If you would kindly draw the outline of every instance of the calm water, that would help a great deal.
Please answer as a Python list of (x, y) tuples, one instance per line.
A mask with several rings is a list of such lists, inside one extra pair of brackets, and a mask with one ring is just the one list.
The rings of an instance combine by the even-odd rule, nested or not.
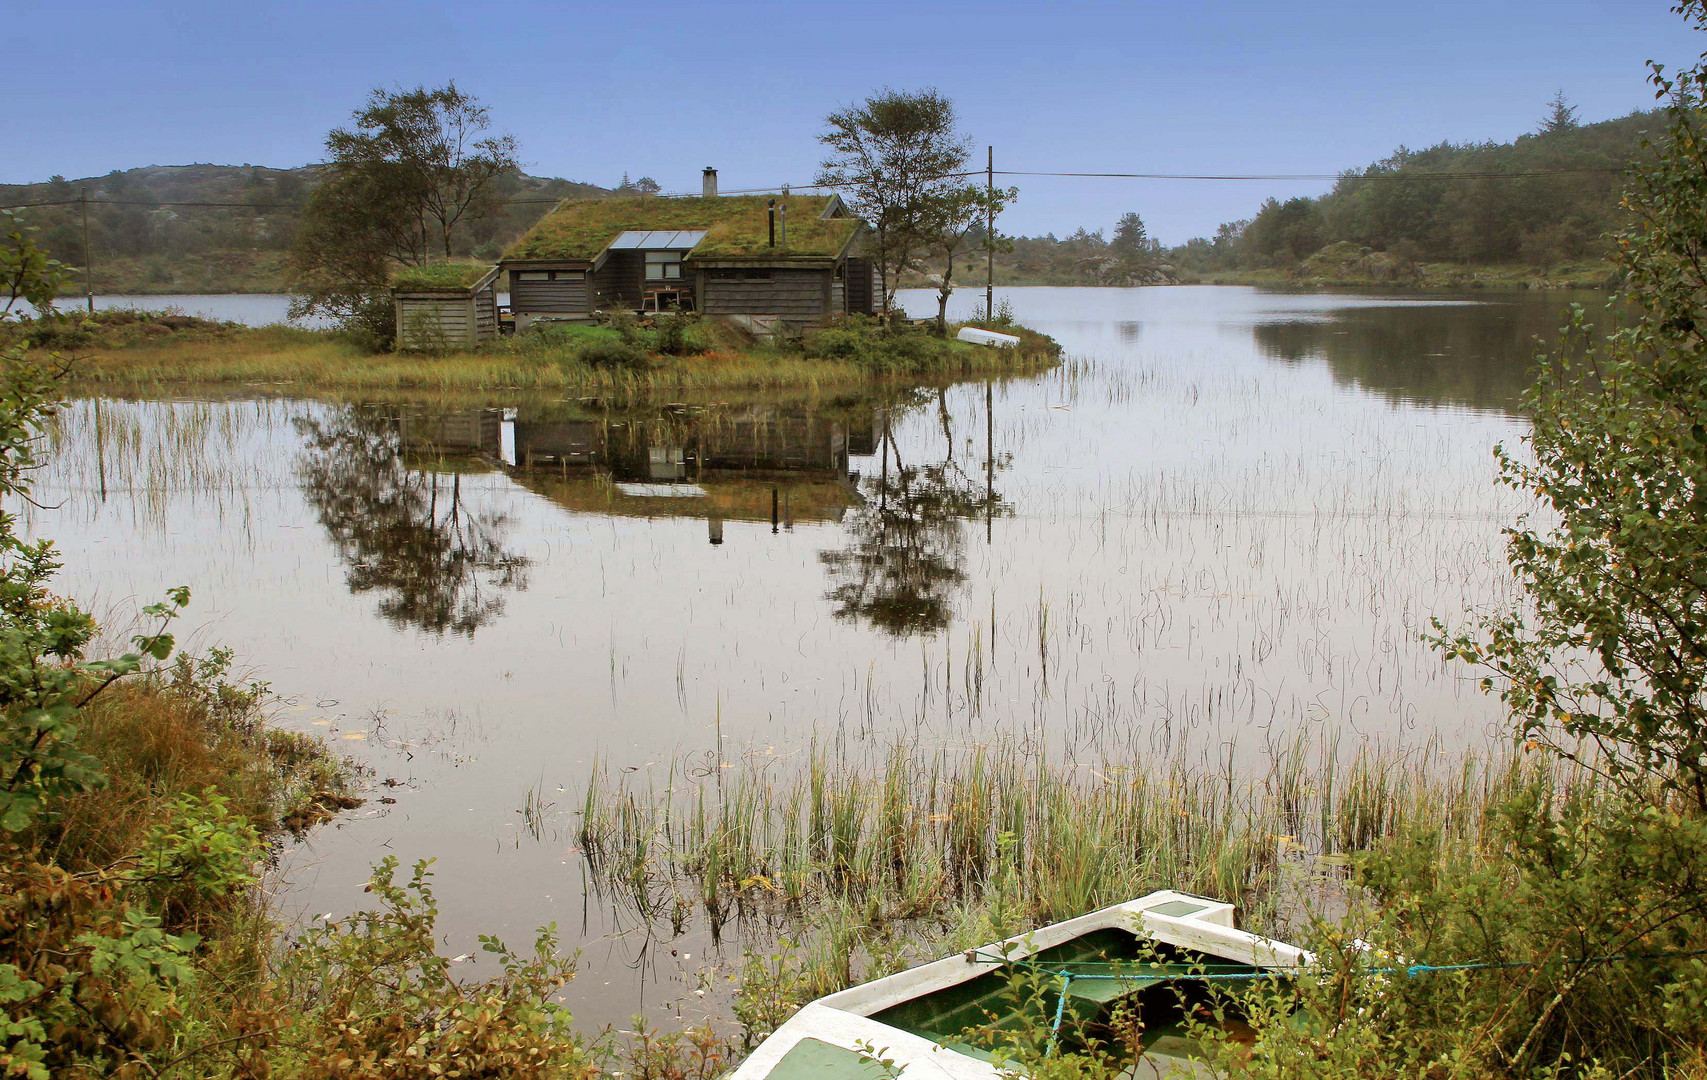
[[(1011, 289), (1016, 315), (1063, 342), (1073, 362), (1043, 377), (883, 397), (699, 401), (611, 416), (573, 399), (344, 406), (305, 400), (79, 402), (65, 414), (34, 527), (59, 542), (67, 567), (60, 585), (121, 628), (168, 586), (189, 584), (196, 601), (184, 628), (192, 648), (229, 644), (286, 700), (278, 723), (325, 734), (375, 770), (374, 800), (287, 853), (277, 881), (282, 906), (303, 919), (356, 908), (372, 861), (434, 857), (449, 949), (467, 952), (479, 930), (518, 940), (551, 919), (586, 956), (570, 1001), (588, 1022), (620, 1021), (638, 1008), (692, 1010), (705, 947), (651, 948), (585, 898), (571, 815), (593, 761), (659, 776), (683, 756), (798, 756), (814, 739), (857, 758), (900, 736), (955, 742), (1017, 736), (1062, 755), (1181, 753), (1260, 766), (1267, 749), (1304, 733), (1398, 745), (1481, 746), (1499, 721), (1496, 707), (1416, 640), (1419, 628), (1509, 596), (1499, 532), (1523, 507), (1493, 484), (1492, 446), (1524, 431), (1514, 414), (1534, 336), (1559, 325), (1563, 294), (1449, 299), (1177, 289)], [(522, 818), (531, 791), (550, 804), (537, 836)]]

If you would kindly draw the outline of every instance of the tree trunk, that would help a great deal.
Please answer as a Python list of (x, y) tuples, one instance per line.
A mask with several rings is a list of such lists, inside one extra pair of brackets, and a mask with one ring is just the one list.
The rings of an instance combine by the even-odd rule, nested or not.
[(946, 309), (949, 298), (952, 292), (953, 257), (952, 250), (949, 251), (939, 290), (938, 301), (937, 330), (939, 335), (946, 337)]

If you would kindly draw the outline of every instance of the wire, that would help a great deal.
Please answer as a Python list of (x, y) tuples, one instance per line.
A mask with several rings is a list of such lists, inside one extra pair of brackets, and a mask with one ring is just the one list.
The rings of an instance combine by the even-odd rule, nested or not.
[[(994, 176), (1013, 177), (1213, 182), (1392, 181), (1418, 181), (1522, 180), (1575, 175), (1621, 175), (1627, 170), (1613, 167), (1579, 167), (1544, 170), (1435, 172), (1246, 174), (1200, 174), (994, 170)], [(0, 205), (0, 210), (79, 205), (104, 205), (185, 208), (304, 210), (306, 204), (292, 203), (97, 199), (75, 198)], [(724, 190), (725, 195), (771, 194), (791, 190), (803, 191), (830, 190), (852, 186), (847, 184), (785, 184), (772, 187)], [(563, 198), (508, 198), (505, 205), (557, 205)], [(963, 179), (989, 175), (987, 169), (941, 175), (932, 179)], [(657, 192), (659, 198), (699, 198), (700, 192)]]

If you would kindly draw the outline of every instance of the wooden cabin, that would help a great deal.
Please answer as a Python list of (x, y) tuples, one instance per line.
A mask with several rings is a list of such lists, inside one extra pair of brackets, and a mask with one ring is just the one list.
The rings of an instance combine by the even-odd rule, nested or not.
[(494, 339), (498, 333), (496, 291), (500, 270), (496, 265), (461, 262), (442, 262), (404, 269), (394, 276), (392, 292), (396, 310), (396, 340), (399, 350), (434, 351), (472, 348)]
[(837, 315), (873, 313), (874, 265), (859, 254), (864, 222), (850, 214), (839, 196), (720, 196), (715, 193), (715, 171), (707, 170), (705, 195), (690, 198), (636, 197), (573, 200), (561, 203), (503, 255), (500, 266), (509, 278), (511, 306), (518, 331), (539, 320), (584, 320), (601, 311), (693, 311), (734, 322), (756, 332), (797, 331)]

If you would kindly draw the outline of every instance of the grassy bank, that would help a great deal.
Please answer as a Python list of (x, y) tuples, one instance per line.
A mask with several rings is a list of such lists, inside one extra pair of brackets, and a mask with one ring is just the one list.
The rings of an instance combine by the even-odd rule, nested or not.
[(1022, 347), (1003, 351), (941, 338), (920, 327), (883, 328), (871, 322), (851, 321), (787, 341), (765, 343), (711, 323), (595, 326), (549, 326), (502, 339), (474, 352), (374, 352), (339, 334), (277, 326), (253, 328), (161, 313), (115, 312), (73, 317), (59, 328), (34, 330), (35, 344), (76, 356), (69, 383), (81, 392), (143, 393), (192, 387), (243, 386), (292, 391), (535, 391), (625, 397), (726, 390), (825, 389), (1036, 373), (1059, 363), (1060, 347), (1046, 336), (1018, 327)]

